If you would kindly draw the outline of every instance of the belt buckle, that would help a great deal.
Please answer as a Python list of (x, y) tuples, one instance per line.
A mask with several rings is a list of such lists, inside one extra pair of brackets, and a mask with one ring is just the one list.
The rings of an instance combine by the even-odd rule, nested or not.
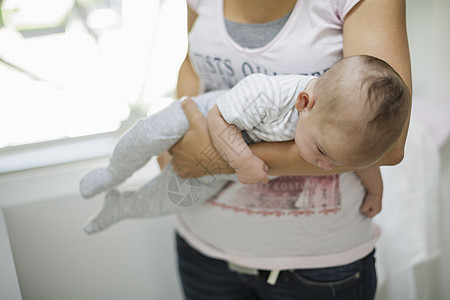
[(259, 273), (258, 269), (247, 267), (240, 265), (235, 264), (230, 262), (228, 262), (228, 268), (232, 271), (242, 274), (249, 275), (257, 276)]
[[(229, 262), (228, 261), (228, 266), (229, 270), (233, 271), (240, 274), (250, 275), (255, 276), (259, 275), (259, 270), (254, 268), (247, 267)], [(270, 270), (270, 272), (266, 282), (271, 285), (275, 285), (279, 275), (280, 271), (281, 270)]]

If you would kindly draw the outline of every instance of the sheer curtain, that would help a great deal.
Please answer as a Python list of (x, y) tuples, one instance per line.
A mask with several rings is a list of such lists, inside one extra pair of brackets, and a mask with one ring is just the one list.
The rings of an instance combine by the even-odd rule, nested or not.
[[(401, 164), (393, 167), (382, 167), (382, 174), (384, 183), (383, 206), (382, 212), (375, 218), (375, 222), (381, 226), (382, 234), (377, 245), (377, 265), (381, 294), (387, 299), (404, 300), (427, 300), (419, 290), (416, 280), (415, 267), (422, 263), (428, 262), (440, 255), (439, 226), (439, 207), (440, 203), (439, 194), (440, 155), (435, 142), (421, 121), (414, 114), (411, 119), (410, 130), (405, 151), (405, 157)], [(429, 289), (431, 277), (427, 276), (420, 282), (420, 286)]]
[[(438, 299), (436, 295), (445, 293), (448, 289), (440, 278), (417, 273), (423, 272), (418, 266), (430, 266), (426, 270), (432, 273), (448, 273), (448, 267), (442, 259), (448, 250), (442, 246), (448, 239), (441, 211), (445, 206), (445, 200), (440, 193), (445, 183), (441, 179), (442, 162), (450, 165), (450, 161), (441, 161), (440, 146), (445, 145), (450, 129), (448, 118), (450, 114), (450, 77), (448, 73), (450, 66), (448, 55), (450, 51), (450, 21), (448, 17), (450, 10), (450, 0), (433, 0), (427, 1), (407, 0), (407, 20), (413, 72), (413, 110), (404, 159), (401, 164), (393, 167), (382, 167), (384, 185), (383, 210), (374, 220), (382, 227), (382, 234), (377, 246), (377, 262), (380, 290), (377, 299), (414, 300)], [(437, 263), (430, 263), (438, 257)]]

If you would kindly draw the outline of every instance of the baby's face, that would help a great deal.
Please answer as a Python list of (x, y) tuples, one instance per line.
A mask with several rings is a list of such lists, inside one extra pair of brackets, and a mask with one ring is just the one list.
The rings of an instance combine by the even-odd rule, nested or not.
[(300, 154), (305, 160), (314, 165), (326, 170), (331, 170), (334, 166), (348, 164), (350, 152), (349, 153), (348, 141), (345, 137), (344, 133), (329, 126), (324, 126), (319, 114), (314, 112), (314, 109), (302, 112), (299, 117), (295, 135), (295, 143)]

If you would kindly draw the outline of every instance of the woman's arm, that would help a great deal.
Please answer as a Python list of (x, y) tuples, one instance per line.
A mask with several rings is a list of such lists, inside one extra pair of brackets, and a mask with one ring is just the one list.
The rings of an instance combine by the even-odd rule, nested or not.
[[(174, 154), (173, 162), (174, 170), (180, 177), (199, 177), (207, 175), (236, 173), (235, 171), (216, 151), (209, 136), (206, 118), (201, 114), (193, 100), (188, 99), (182, 102), (182, 107), (189, 121), (189, 128), (184, 137), (175, 145), (171, 148), (170, 152)], [(275, 143), (263, 142), (249, 145), (255, 155), (263, 160), (269, 166), (269, 175), (320, 175), (341, 173), (355, 170), (351, 168), (340, 166), (330, 171), (326, 171), (307, 162), (301, 157), (293, 141)], [(207, 157), (203, 154), (207, 152)]]
[[(180, 68), (178, 76), (177, 86), (176, 95), (177, 93), (177, 98), (181, 98), (183, 96), (196, 96), (199, 92), (199, 81), (198, 77), (192, 67), (188, 53)], [(187, 12), (188, 16), (187, 17), (187, 27), (189, 33), (197, 17), (197, 15), (188, 5)]]
[[(344, 42), (344, 56), (349, 56), (361, 54), (373, 55), (387, 61), (401, 76), (411, 91), (411, 72), (409, 51), (406, 31), (405, 0), (363, 0), (351, 10), (344, 22), (343, 36)], [(229, 173), (234, 171), (223, 160), (218, 159), (213, 163), (222, 167), (214, 169), (210, 166), (198, 166), (194, 157), (198, 157), (202, 150), (210, 146), (211, 142), (207, 136), (206, 120), (199, 115), (192, 101), (186, 101), (183, 108), (189, 119), (196, 119), (197, 124), (190, 123), (190, 128), (186, 136), (175, 146), (171, 150), (178, 161), (174, 160), (174, 168), (180, 176), (202, 176), (206, 174)], [(297, 150), (293, 141), (288, 142), (270, 143), (261, 143), (250, 145), (252, 151), (268, 165), (270, 175), (321, 175), (341, 173), (355, 170), (356, 169), (339, 165), (330, 171), (326, 171), (311, 164), (302, 159)], [(408, 126), (406, 126), (401, 138), (393, 148), (374, 165), (396, 165), (403, 159), (403, 152)], [(196, 118), (191, 118), (188, 114), (194, 114)]]
[[(344, 22), (343, 35), (344, 46), (343, 51), (344, 57), (363, 54), (375, 56), (386, 61), (398, 72), (412, 93), (412, 84), (410, 59), (406, 28), (406, 13), (405, 0), (363, 0), (349, 12)], [(318, 175), (330, 173), (339, 173), (355, 170), (347, 167), (337, 167), (330, 171), (325, 171), (309, 164), (300, 157), (293, 141), (269, 145), (265, 143), (256, 144), (251, 147), (255, 154), (267, 163), (270, 169), (269, 174), (274, 175)], [(403, 154), (409, 123), (409, 119), (400, 138), (393, 148), (376, 163), (377, 166), (399, 164), (403, 158)]]
[[(347, 16), (344, 22), (343, 34), (344, 44), (344, 57), (363, 54), (371, 55), (382, 59), (392, 66), (400, 75), (409, 89), (411, 96), (412, 94), (411, 63), (406, 30), (406, 7), (405, 0), (363, 0), (353, 8)], [(400, 163), (403, 158), (404, 152), (404, 148), (409, 125), (409, 117), (407, 123), (400, 138), (394, 147), (383, 157), (378, 161), (377, 165), (394, 165)]]
[[(198, 77), (195, 73), (189, 59), (187, 54), (179, 70), (176, 91), (176, 95), (178, 99), (184, 96), (196, 96), (199, 92), (199, 81)], [(168, 162), (172, 160), (172, 155), (167, 151), (159, 155), (157, 159), (161, 169), (162, 169), (166, 166)], [(197, 15), (188, 5), (187, 10), (187, 27), (189, 33), (197, 17)], [(180, 156), (176, 156), (176, 160), (174, 162), (174, 170), (178, 165), (181, 158)]]

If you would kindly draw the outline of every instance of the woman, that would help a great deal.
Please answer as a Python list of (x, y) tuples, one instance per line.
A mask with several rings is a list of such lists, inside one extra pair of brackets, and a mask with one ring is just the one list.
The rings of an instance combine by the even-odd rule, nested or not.
[[(245, 186), (236, 183), (230, 185), (216, 197), (204, 205), (177, 216), (177, 240), (180, 273), (186, 299), (342, 299), (373, 299), (376, 287), (373, 247), (380, 232), (358, 209), (364, 197), (364, 190), (360, 183), (350, 169), (340, 166), (328, 172), (317, 168), (301, 159), (293, 142), (252, 144), (252, 151), (269, 165), (271, 175), (296, 175), (277, 178), (266, 185)], [(259, 72), (273, 75), (295, 73), (319, 75), (344, 56), (366, 54), (378, 57), (389, 63), (401, 76), (411, 90), (410, 60), (406, 33), (405, 0), (345, 0), (341, 1), (289, 0), (203, 0), (196, 3), (191, 1), (188, 8), (189, 52), (180, 69), (176, 96), (199, 94), (203, 91), (230, 87), (248, 74)], [(183, 106), (190, 122), (190, 129), (182, 140), (171, 149), (174, 167), (178, 174), (185, 177), (233, 171), (217, 156), (211, 144), (204, 119), (191, 101), (185, 101)], [(390, 165), (400, 163), (407, 134), (406, 127), (404, 133), (396, 145), (376, 165)], [(168, 156), (159, 159), (163, 166)], [(302, 176), (298, 175), (328, 175), (324, 176)]]

